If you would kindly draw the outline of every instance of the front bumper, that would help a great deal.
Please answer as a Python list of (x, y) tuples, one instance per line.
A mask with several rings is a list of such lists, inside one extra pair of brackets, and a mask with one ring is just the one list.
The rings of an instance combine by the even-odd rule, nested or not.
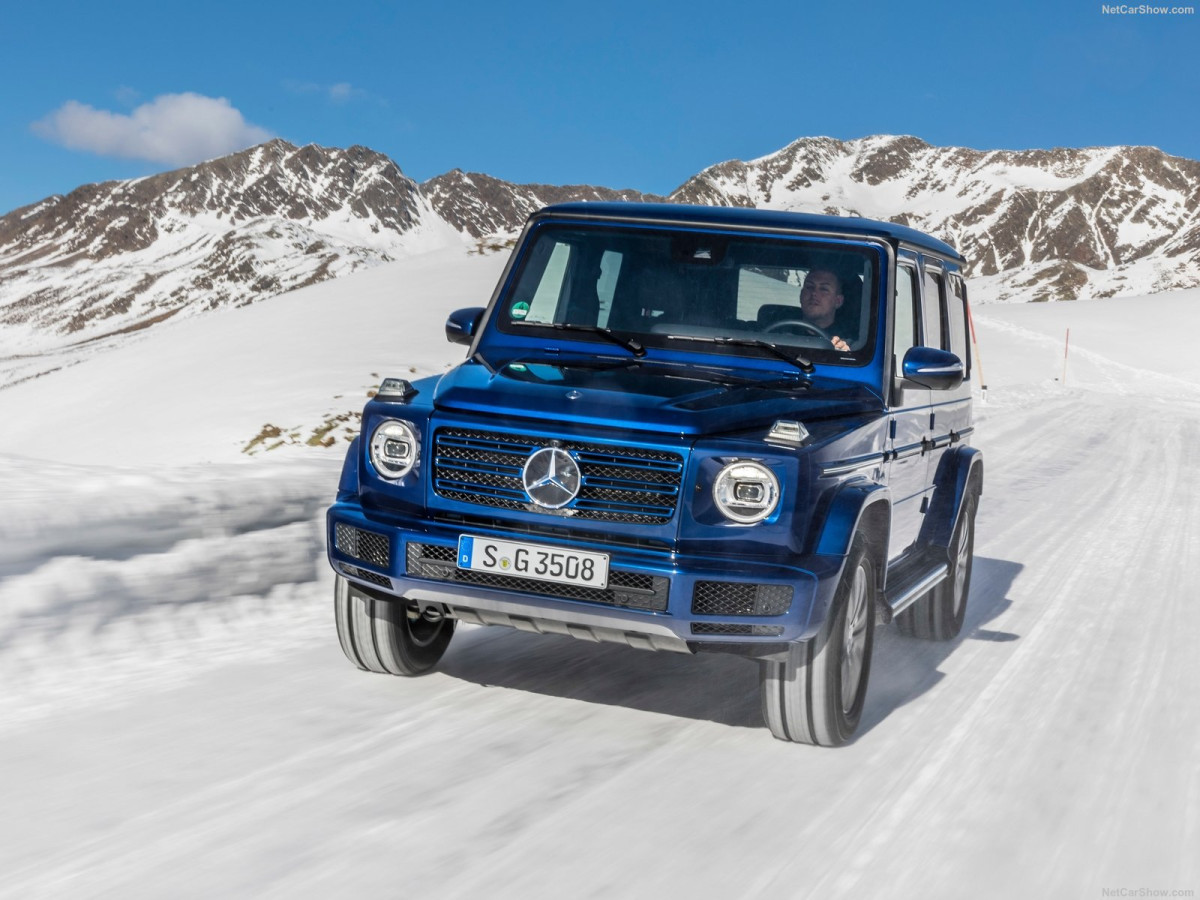
[[(783, 563), (737, 557), (690, 556), (662, 550), (503, 530), (490, 524), (457, 523), (451, 524), (372, 517), (355, 502), (338, 502), (327, 513), (327, 541), (330, 563), (339, 574), (365, 587), (431, 607), (461, 620), (626, 644), (643, 649), (687, 651), (763, 647), (806, 640), (819, 628), (840, 574), (842, 557), (816, 556)], [(458, 538), (465, 534), (610, 554), (609, 585), (603, 590), (462, 570), (455, 566)]]

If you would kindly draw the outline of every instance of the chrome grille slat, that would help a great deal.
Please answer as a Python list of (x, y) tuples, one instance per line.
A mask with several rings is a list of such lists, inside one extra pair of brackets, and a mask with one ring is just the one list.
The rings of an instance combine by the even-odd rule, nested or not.
[(434, 435), (433, 490), (443, 498), (486, 506), (541, 512), (526, 495), (521, 477), (527, 457), (539, 448), (554, 444), (571, 454), (581, 469), (581, 484), (578, 497), (568, 504), (564, 512), (577, 518), (640, 524), (661, 524), (673, 518), (679, 499), (684, 461), (682, 454), (650, 448), (608, 446), (586, 442), (477, 431), (455, 428), (440, 428)]

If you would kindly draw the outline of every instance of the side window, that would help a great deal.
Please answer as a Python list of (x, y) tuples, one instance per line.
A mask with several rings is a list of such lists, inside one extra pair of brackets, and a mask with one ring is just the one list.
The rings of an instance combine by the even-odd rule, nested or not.
[(967, 317), (965, 285), (960, 275), (953, 274), (948, 277), (949, 292), (947, 298), (947, 323), (950, 342), (949, 349), (963, 361), (967, 378), (970, 374), (970, 356), (969, 325)]
[(942, 310), (942, 290), (943, 276), (939, 270), (925, 269), (923, 306), (924, 318), (924, 346), (946, 349)]
[(912, 266), (898, 265), (896, 269), (896, 290), (894, 320), (894, 371), (898, 373), (905, 354), (916, 342), (916, 328), (918, 319), (916, 313), (916, 271)]

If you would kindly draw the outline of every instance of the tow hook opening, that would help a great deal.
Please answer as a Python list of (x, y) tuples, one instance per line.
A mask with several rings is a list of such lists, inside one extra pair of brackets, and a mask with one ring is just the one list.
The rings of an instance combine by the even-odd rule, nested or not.
[(423, 604), (409, 603), (406, 608), (407, 617), (412, 621), (423, 620), (430, 623), (437, 623), (449, 617), (446, 608), (439, 604)]

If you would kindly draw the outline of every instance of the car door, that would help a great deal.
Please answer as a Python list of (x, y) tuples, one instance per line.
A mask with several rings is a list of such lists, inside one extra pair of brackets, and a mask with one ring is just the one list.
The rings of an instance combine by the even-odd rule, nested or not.
[[(922, 346), (950, 350), (949, 326), (946, 308), (947, 276), (943, 261), (925, 256), (922, 260)], [(955, 391), (931, 391), (926, 452), (927, 465), (926, 478), (926, 498), (921, 507), (926, 508), (931, 498), (939, 465), (951, 441), (949, 435)]]
[(897, 259), (893, 312), (893, 371), (888, 429), (888, 483), (892, 496), (892, 525), (889, 542), (889, 560), (900, 556), (916, 541), (921, 529), (924, 502), (928, 483), (928, 457), (931, 390), (905, 385), (899, 376), (905, 352), (921, 342), (921, 294), (919, 286), (918, 262), (915, 256), (901, 252)]

